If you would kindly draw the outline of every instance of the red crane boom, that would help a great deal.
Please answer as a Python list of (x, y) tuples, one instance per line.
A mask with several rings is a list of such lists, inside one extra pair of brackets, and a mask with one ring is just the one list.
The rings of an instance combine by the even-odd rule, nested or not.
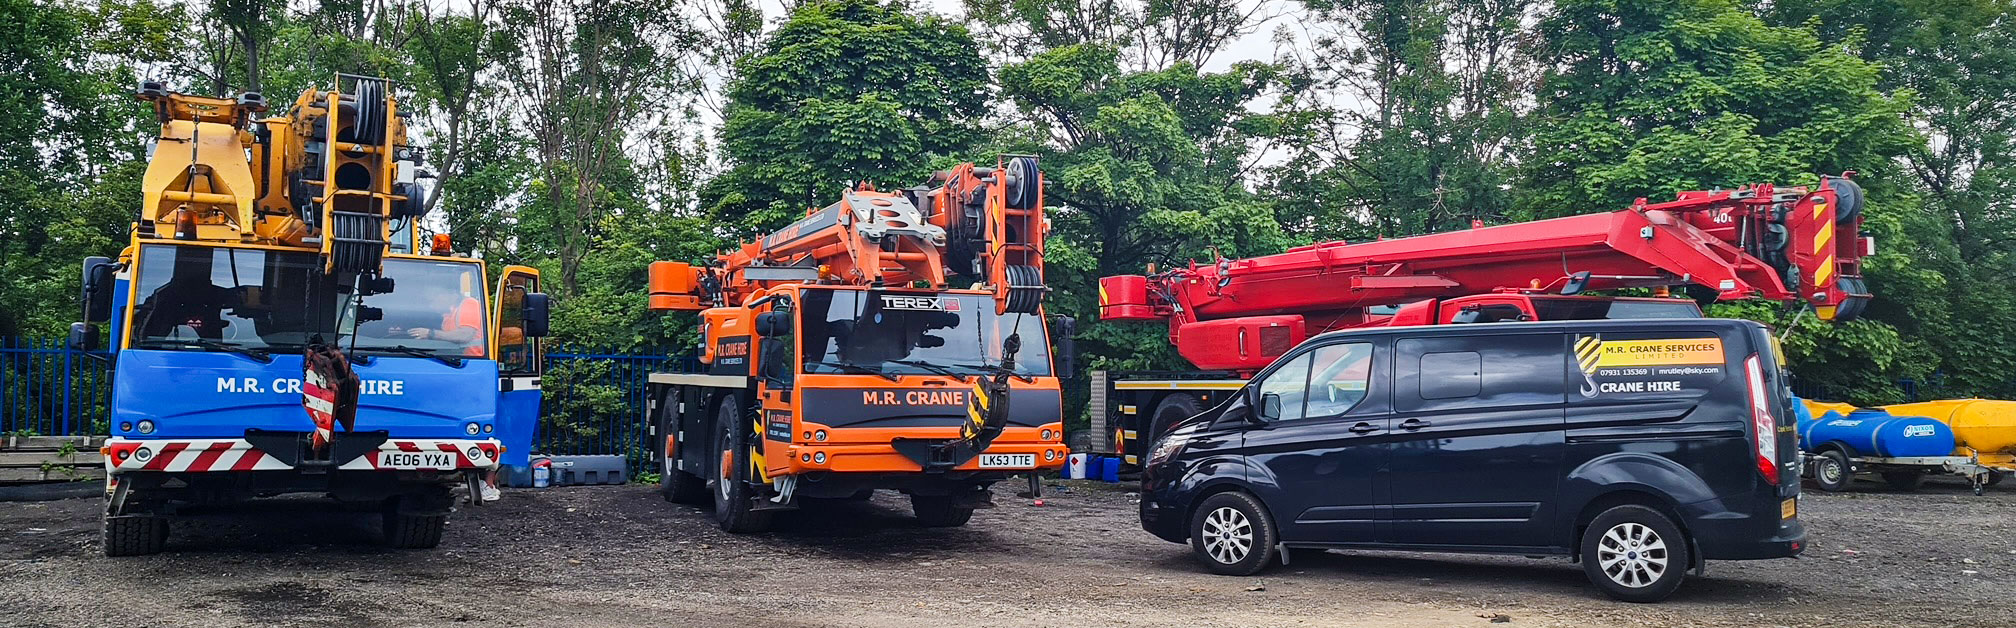
[(1870, 297), (1860, 274), (1860, 257), (1871, 252), (1873, 241), (1860, 233), (1862, 190), (1845, 176), (1825, 178), (1813, 188), (1756, 184), (1730, 190), (1688, 191), (1669, 202), (1649, 203), (1641, 197), (1631, 207), (1616, 211), (1371, 242), (1326, 242), (1295, 248), (1280, 254), (1200, 264), (1160, 273), (1106, 277), (1100, 283), (1101, 317), (1108, 320), (1166, 320), (1177, 350), (1199, 368), (1248, 372), (1259, 369), (1310, 335), (1334, 329), (1376, 325), (1672, 315), (1671, 300), (1575, 296), (1584, 291), (1653, 286), (1687, 286), (1697, 297), (1724, 300), (1751, 298), (1810, 303), (1820, 319), (1844, 321), (1858, 317)]

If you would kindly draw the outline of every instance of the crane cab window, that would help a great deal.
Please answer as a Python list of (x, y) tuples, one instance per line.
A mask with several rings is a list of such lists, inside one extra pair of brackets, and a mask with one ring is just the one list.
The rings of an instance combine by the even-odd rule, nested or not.
[(141, 247), (135, 270), (135, 302), (131, 322), (133, 348), (205, 351), (258, 351), (299, 350), (318, 335), (334, 337), (336, 286), (324, 279), (314, 254), (208, 246), (150, 245)]
[[(450, 357), (481, 357), (487, 354), (487, 325), (481, 294), (484, 286), (480, 266), (470, 263), (387, 258), (383, 264), (383, 275), (393, 280), (393, 291), (361, 297), (362, 304), (382, 310), (382, 320), (358, 322), (355, 326), (354, 352), (368, 354), (407, 355), (418, 353)], [(356, 308), (344, 308), (349, 313)]]
[(1020, 334), (1020, 348), (1015, 357), (1015, 374), (1045, 377), (1052, 372), (1044, 319), (1036, 314), (997, 314), (992, 296), (979, 294), (911, 293), (834, 289), (805, 289), (798, 298), (800, 357), (805, 374), (970, 375), (989, 373), (1001, 363), (1003, 342), (1012, 334)]

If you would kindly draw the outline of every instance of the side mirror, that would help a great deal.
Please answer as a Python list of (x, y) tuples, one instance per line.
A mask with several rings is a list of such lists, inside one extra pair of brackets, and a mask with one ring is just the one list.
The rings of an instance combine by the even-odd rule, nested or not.
[(1560, 291), (1560, 294), (1566, 296), (1573, 296), (1582, 293), (1587, 287), (1592, 275), (1590, 271), (1581, 271), (1583, 272), (1574, 273)]
[(80, 299), (83, 306), (83, 322), (104, 322), (110, 320), (113, 304), (114, 271), (116, 266), (109, 257), (93, 257), (85, 258), (80, 285)]
[(1465, 308), (1453, 316), (1450, 322), (1453, 324), (1466, 324), (1475, 323), (1480, 319), (1481, 315), (1480, 310), (1474, 306)]
[(1064, 378), (1072, 378), (1075, 373), (1075, 319), (1067, 316), (1059, 316), (1053, 320), (1051, 340), (1054, 351), (1055, 362), (1058, 376)]
[(529, 337), (545, 337), (549, 334), (550, 312), (550, 297), (545, 293), (533, 292), (525, 294), (522, 309), (522, 318), (524, 326), (524, 336)]
[(356, 322), (359, 324), (370, 322), (383, 320), (384, 312), (382, 308), (363, 305), (359, 304), (356, 310)]
[(773, 311), (758, 314), (756, 318), (756, 332), (762, 337), (771, 337), (790, 334), (791, 328), (791, 320), (789, 311)]
[(1279, 393), (1266, 393), (1262, 395), (1261, 409), (1258, 417), (1265, 421), (1271, 421), (1278, 420), (1281, 415), (1281, 401)]
[(93, 324), (86, 322), (73, 322), (70, 327), (66, 343), (68, 349), (74, 351), (93, 351), (97, 349), (100, 341), (98, 328)]

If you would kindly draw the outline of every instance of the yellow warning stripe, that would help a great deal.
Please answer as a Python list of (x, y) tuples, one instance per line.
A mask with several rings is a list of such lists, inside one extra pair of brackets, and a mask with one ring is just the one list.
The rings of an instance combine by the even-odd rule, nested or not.
[(1815, 286), (1822, 287), (1827, 286), (1835, 265), (1835, 260), (1834, 256), (1830, 254), (1825, 257), (1819, 267), (1813, 274), (1813, 282)]
[(1816, 197), (1813, 207), (1813, 216), (1816, 220), (1822, 218), (1825, 212), (1827, 205), (1825, 199)]
[[(761, 444), (749, 448), (751, 468), (753, 473), (761, 483), (769, 484), (770, 480), (767, 476)], [(754, 422), (753, 426), (755, 434), (764, 434), (763, 420), (759, 417)]]
[(1822, 225), (1820, 230), (1815, 235), (1813, 241), (1813, 249), (1816, 253), (1826, 251), (1834, 234), (1834, 225), (1830, 222)]
[(1108, 294), (1103, 284), (1098, 286), (1098, 302), (1100, 306), (1105, 306), (1109, 301)]

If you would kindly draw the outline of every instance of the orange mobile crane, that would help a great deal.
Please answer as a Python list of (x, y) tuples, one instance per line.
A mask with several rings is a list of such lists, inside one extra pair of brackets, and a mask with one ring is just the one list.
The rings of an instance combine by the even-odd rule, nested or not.
[(649, 392), (662, 489), (668, 501), (712, 505), (719, 526), (732, 533), (763, 530), (773, 512), (794, 508), (802, 497), (865, 497), (880, 488), (909, 493), (917, 517), (928, 526), (963, 526), (975, 508), (991, 506), (989, 485), (1025, 473), (1036, 491), (1035, 473), (1064, 465), (1061, 396), (1042, 311), (1045, 220), (1036, 158), (1015, 156), (987, 168), (969, 163), (935, 174), (925, 186), (883, 192), (865, 183), (781, 230), (746, 243), (704, 265), (658, 261), (649, 270), (652, 309), (700, 312), (702, 373), (652, 373)]

